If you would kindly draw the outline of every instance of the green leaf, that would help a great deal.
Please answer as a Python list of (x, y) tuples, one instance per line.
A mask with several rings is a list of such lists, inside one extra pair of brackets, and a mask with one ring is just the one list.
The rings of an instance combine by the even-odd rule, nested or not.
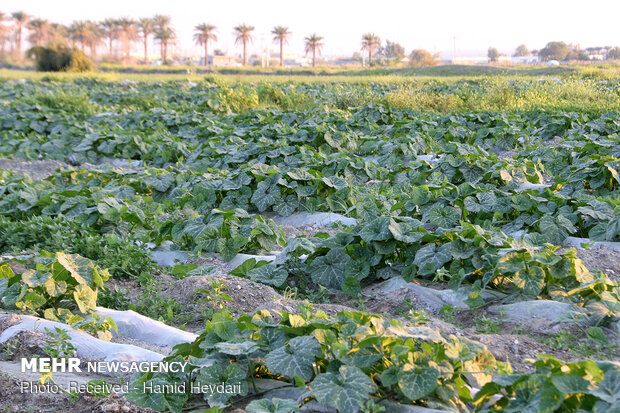
[(398, 384), (401, 391), (409, 400), (414, 401), (421, 399), (428, 395), (437, 388), (439, 375), (439, 371), (433, 368), (429, 368), (425, 369), (416, 369), (400, 372), (399, 377)]
[(273, 211), (282, 216), (289, 216), (297, 210), (298, 206), (298, 197), (293, 195), (289, 195), (285, 198), (279, 198), (273, 206)]
[[(247, 374), (240, 367), (235, 364), (230, 364), (224, 371), (221, 365), (216, 364), (208, 367), (201, 368), (196, 378), (196, 385), (203, 386), (220, 384), (229, 385), (236, 385), (241, 384), (241, 394), (236, 395), (242, 395), (247, 394)], [(225, 406), (230, 398), (235, 395), (224, 392), (215, 392), (211, 393), (204, 393), (204, 398), (212, 405), (216, 404), (221, 406)]]
[(0, 278), (0, 302), (2, 302), (2, 298), (4, 294), (7, 289), (8, 285), (8, 279), (4, 278)]
[(279, 287), (283, 285), (288, 277), (288, 272), (283, 269), (276, 269), (276, 263), (270, 263), (260, 267), (251, 269), (246, 273), (251, 280), (265, 284), (271, 285), (275, 287)]
[(162, 388), (168, 383), (163, 377), (157, 376), (150, 380), (147, 381), (143, 384), (137, 384), (133, 386), (130, 386), (130, 391), (125, 397), (130, 401), (142, 407), (154, 410), (155, 411), (162, 412), (166, 409), (166, 405), (163, 393), (151, 392), (148, 391), (149, 388)]
[(437, 247), (435, 244), (431, 243), (417, 251), (414, 260), (414, 264), (419, 267), (418, 272), (421, 275), (430, 275), (435, 273), (437, 269), (441, 268), (445, 264), (450, 261), (452, 256), (451, 249), (451, 242)]
[(275, 398), (270, 399), (265, 399), (255, 400), (248, 404), (244, 409), (249, 413), (290, 413), (299, 411), (299, 407), (296, 401), (292, 400), (283, 399)]
[(586, 206), (578, 207), (577, 210), (582, 214), (587, 216), (592, 217), (600, 221), (607, 221), (614, 218), (614, 212), (612, 206), (608, 203), (594, 200), (590, 202), (590, 205)]
[(346, 294), (351, 297), (358, 297), (361, 291), (361, 288), (360, 281), (356, 278), (347, 277), (343, 283), (342, 286), (342, 291)]
[(367, 242), (374, 241), (382, 241), (387, 240), (391, 238), (390, 225), (390, 218), (381, 216), (376, 218), (369, 223), (365, 225), (362, 229), (359, 234), (363, 240)]
[(421, 206), (425, 204), (430, 201), (431, 197), (431, 192), (427, 188), (421, 187), (415, 187), (411, 189), (409, 196), (411, 201), (417, 206)]
[(363, 371), (356, 367), (352, 366), (341, 366), (336, 374), (331, 372), (319, 374), (312, 382), (310, 386), (315, 397), (319, 403), (335, 408), (340, 412), (355, 413), (359, 411), (361, 404), (365, 402), (376, 389), (376, 385)]
[(22, 278), (25, 284), (26, 284), (30, 287), (37, 287), (44, 284), (51, 276), (50, 272), (39, 270), (27, 270), (22, 274)]
[(327, 177), (323, 177), (321, 178), (322, 180), (327, 186), (332, 187), (338, 190), (343, 189), (348, 187), (347, 181), (342, 178), (334, 176), (331, 176)]
[(5, 308), (10, 308), (14, 307), (19, 300), (25, 295), (26, 291), (26, 287), (22, 288), (22, 284), (21, 286), (20, 283), (14, 283), (6, 289), (2, 298), (2, 303)]
[(540, 294), (545, 284), (545, 276), (544, 272), (539, 266), (530, 265), (516, 272), (513, 278), (513, 281), (515, 285), (529, 295), (536, 296)]
[(46, 299), (39, 294), (35, 292), (28, 292), (23, 299), (23, 303), (30, 309), (35, 309), (39, 308), (44, 305), (47, 301)]
[(234, 339), (237, 326), (232, 317), (229, 313), (223, 312), (213, 314), (210, 322), (213, 327), (214, 331), (220, 339), (225, 340), (230, 340)]
[(245, 341), (233, 342), (223, 342), (215, 344), (214, 348), (222, 353), (235, 356), (251, 354), (259, 350), (258, 343), (254, 341), (250, 340), (243, 340)]
[(573, 394), (588, 393), (589, 391), (590, 382), (580, 376), (576, 375), (565, 374), (567, 375), (554, 375), (551, 377), (551, 381), (556, 388), (560, 391), (565, 394)]
[(345, 279), (345, 270), (348, 263), (351, 259), (344, 251), (343, 249), (332, 249), (324, 256), (316, 257), (308, 266), (308, 271), (310, 274), (313, 281), (318, 284), (329, 288), (340, 289)]
[(609, 403), (616, 403), (620, 402), (620, 373), (615, 369), (608, 369), (604, 377), (601, 381), (596, 389), (591, 391), (590, 393)]
[(429, 217), (429, 222), (442, 228), (452, 228), (460, 220), (461, 216), (460, 209), (455, 207), (445, 206), (435, 206), (430, 210)]
[(273, 373), (286, 375), (291, 378), (298, 376), (306, 380), (310, 380), (313, 375), (313, 364), (316, 358), (322, 354), (321, 346), (315, 338), (310, 336), (302, 336), (293, 338), (285, 345), (269, 353), (265, 357), (265, 361), (268, 369)]

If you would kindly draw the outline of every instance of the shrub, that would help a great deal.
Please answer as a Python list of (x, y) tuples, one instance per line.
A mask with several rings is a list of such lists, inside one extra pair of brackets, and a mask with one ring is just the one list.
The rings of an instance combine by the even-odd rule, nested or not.
[(35, 58), (37, 70), (42, 71), (48, 71), (57, 72), (61, 71), (84, 72), (94, 70), (95, 67), (91, 59), (89, 58), (81, 51), (73, 49), (61, 44), (49, 44), (45, 47), (41, 46), (35, 46), (28, 51), (28, 56)]

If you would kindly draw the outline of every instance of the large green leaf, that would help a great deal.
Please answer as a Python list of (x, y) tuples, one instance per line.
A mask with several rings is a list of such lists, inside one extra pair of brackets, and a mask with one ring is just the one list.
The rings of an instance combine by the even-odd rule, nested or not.
[(291, 378), (298, 376), (305, 380), (310, 380), (313, 375), (313, 366), (315, 359), (321, 355), (322, 351), (318, 342), (314, 337), (308, 336), (300, 336), (292, 339), (285, 345), (269, 353), (265, 357), (265, 361), (268, 369), (273, 373), (286, 375)]
[(320, 374), (312, 381), (310, 386), (315, 397), (319, 403), (335, 408), (340, 412), (355, 413), (359, 411), (361, 406), (376, 389), (375, 383), (359, 368), (352, 366), (341, 366), (337, 373), (328, 372)]
[(1, 301), (3, 296), (8, 286), (8, 279), (4, 278), (0, 278), (0, 303)]
[(282, 286), (286, 280), (288, 276), (288, 272), (283, 269), (276, 269), (276, 263), (268, 263), (270, 264), (263, 265), (257, 268), (253, 268), (247, 272), (248, 277), (254, 281), (278, 287)]
[(318, 284), (330, 288), (339, 289), (346, 278), (345, 274), (346, 266), (351, 259), (344, 251), (343, 249), (332, 249), (324, 256), (315, 257), (308, 266), (308, 271), (310, 274), (313, 281)]
[[(224, 370), (220, 364), (216, 364), (201, 369), (196, 377), (195, 385), (201, 387), (220, 384), (229, 385), (237, 385), (241, 384), (241, 391), (237, 396), (247, 394), (248, 387), (247, 380), (247, 373), (235, 364), (231, 364)], [(214, 391), (204, 393), (204, 398), (208, 401), (210, 405), (215, 405), (224, 406), (228, 404), (229, 399), (235, 395), (231, 393)]]
[(430, 210), (429, 217), (429, 222), (443, 228), (452, 228), (459, 220), (461, 216), (460, 210), (456, 207), (444, 206), (435, 206)]
[(282, 216), (289, 216), (295, 212), (298, 207), (298, 200), (297, 196), (293, 195), (289, 195), (285, 198), (278, 198), (273, 206), (273, 211)]
[(565, 374), (567, 375), (555, 375), (551, 377), (551, 381), (556, 388), (560, 391), (565, 394), (581, 394), (588, 393), (590, 389), (590, 382), (582, 377), (577, 375)]
[(540, 294), (545, 284), (545, 273), (539, 266), (530, 265), (529, 266), (518, 271), (514, 274), (513, 281), (516, 286), (523, 290), (526, 294), (535, 296)]
[(390, 225), (390, 217), (377, 217), (363, 227), (359, 234), (363, 240), (367, 242), (374, 241), (383, 241), (391, 238)]
[(616, 403), (620, 402), (620, 373), (618, 370), (611, 368), (605, 374), (603, 380), (599, 383), (599, 387), (589, 392), (599, 398), (609, 403)]
[(425, 369), (413, 369), (402, 372), (398, 374), (398, 385), (403, 394), (410, 400), (413, 401), (419, 400), (429, 395), (432, 391), (436, 389), (438, 385), (439, 371), (434, 368), (427, 368)]
[(418, 268), (418, 273), (421, 275), (429, 275), (433, 274), (446, 263), (449, 262), (452, 256), (451, 243), (444, 244), (438, 247), (433, 243), (431, 243), (417, 251), (414, 258), (414, 263)]
[(255, 400), (251, 402), (245, 407), (245, 411), (249, 413), (291, 413), (299, 411), (299, 407), (296, 401), (292, 400), (283, 399), (275, 398), (270, 399), (266, 398), (266, 399)]

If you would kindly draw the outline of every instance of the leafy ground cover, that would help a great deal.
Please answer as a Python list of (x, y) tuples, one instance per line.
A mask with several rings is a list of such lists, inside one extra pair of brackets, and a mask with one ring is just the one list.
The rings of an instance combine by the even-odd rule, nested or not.
[[(176, 313), (196, 319), (170, 296), (161, 295), (161, 280), (175, 284), (214, 273), (204, 260), (230, 262), (241, 254), (268, 255), (272, 260), (249, 259), (234, 269), (223, 266), (216, 271), (271, 287), (284, 298), (345, 304), (352, 308), (328, 314), (309, 305), (272, 313), (262, 309), (235, 316), (224, 310), (233, 299), (217, 279), (196, 291), (204, 325), (187, 324), (201, 334), (195, 343), (177, 346), (168, 357), (190, 360), (192, 375), (147, 375), (132, 378), (132, 384), (214, 381), (244, 383), (242, 396), (199, 400), (187, 394), (130, 392), (129, 399), (147, 408), (180, 411), (185, 406), (237, 407), (261, 393), (254, 380), (270, 378), (299, 391), (297, 402), (255, 399), (247, 408), (256, 411), (291, 411), (311, 400), (344, 412), (389, 410), (384, 401), (452, 410), (615, 411), (620, 405), (617, 386), (620, 369), (617, 356), (620, 311), (617, 267), (601, 273), (602, 265), (584, 265), (579, 251), (561, 248), (570, 237), (614, 243), (620, 241), (620, 148), (618, 79), (569, 78), (545, 79), (410, 80), (398, 82), (234, 83), (210, 76), (198, 82), (115, 82), (90, 78), (0, 83), (0, 156), (14, 159), (55, 161), (64, 167), (33, 178), (19, 168), (0, 170), (0, 251), (6, 257), (0, 270), (0, 306), (69, 322), (109, 340), (110, 323), (89, 314), (97, 301), (118, 309), (132, 308), (165, 321), (183, 325)], [(488, 347), (466, 336), (506, 332), (489, 306), (525, 303), (552, 303), (571, 309), (569, 322), (583, 346), (559, 345), (568, 352), (538, 359), (526, 369), (514, 369), (493, 343)], [(378, 315), (353, 309), (375, 308), (368, 290), (396, 279), (463, 298), (460, 311), (447, 304), (439, 314), (427, 314), (422, 304), (404, 300)], [(275, 223), (280, 218), (315, 212), (339, 213), (357, 223), (294, 233)], [(183, 252), (197, 262), (159, 269), (151, 258), (154, 247)], [(552, 344), (570, 341), (550, 330), (531, 337)], [(467, 325), (459, 325), (461, 314), (482, 314)], [(448, 326), (467, 332), (459, 337), (443, 328)], [(529, 334), (513, 324), (513, 332), (520, 337)]]

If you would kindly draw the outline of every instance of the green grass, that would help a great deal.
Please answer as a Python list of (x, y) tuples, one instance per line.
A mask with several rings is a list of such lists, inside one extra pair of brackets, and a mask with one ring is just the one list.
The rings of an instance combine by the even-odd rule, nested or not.
[[(325, 104), (324, 96), (329, 96), (329, 104), (344, 110), (373, 103), (401, 109), (447, 113), (474, 111), (571, 111), (597, 113), (620, 110), (620, 95), (617, 83), (620, 79), (620, 65), (597, 65), (552, 67), (534, 66), (530, 67), (444, 66), (422, 68), (316, 69), (301, 68), (285, 69), (293, 75), (282, 75), (279, 68), (246, 68), (230, 69), (215, 68), (211, 74), (199, 74), (191, 71), (198, 68), (182, 67), (104, 66), (105, 70), (126, 70), (132, 73), (104, 71), (83, 74), (73, 73), (42, 73), (31, 70), (0, 69), (0, 81), (23, 79), (47, 82), (67, 82), (85, 78), (116, 82), (126, 79), (144, 83), (184, 81), (213, 83), (220, 86), (223, 100), (230, 103), (230, 109), (237, 113), (255, 109), (276, 108), (287, 111), (312, 109)], [(40, 94), (24, 99), (30, 103), (42, 102), (46, 106), (75, 106), (85, 113), (92, 111), (84, 91), (53, 96), (49, 90), (43, 90)], [(126, 96), (124, 105), (149, 110), (158, 99), (147, 94)], [(301, 86), (316, 85), (320, 87), (322, 96), (314, 96)], [(226, 74), (225, 70), (236, 70), (238, 74)], [(181, 71), (184, 73), (169, 73), (165, 71)], [(159, 73), (144, 73), (155, 69)]]
[(153, 82), (188, 79), (194, 81), (203, 79), (205, 75), (216, 75), (229, 83), (244, 82), (251, 83), (264, 80), (274, 83), (288, 82), (292, 80), (308, 83), (337, 82), (366, 82), (397, 83), (409, 81), (412, 77), (421, 80), (440, 79), (448, 81), (489, 77), (506, 78), (539, 78), (592, 77), (609, 79), (620, 78), (620, 64), (606, 63), (607, 64), (571, 65), (552, 67), (540, 65), (534, 66), (494, 66), (448, 65), (418, 68), (402, 67), (373, 67), (369, 68), (351, 67), (319, 67), (315, 68), (299, 67), (286, 68), (272, 67), (267, 68), (255, 67), (218, 67), (206, 68), (198, 66), (146, 66), (142, 65), (126, 66), (115, 64), (101, 64), (99, 71), (85, 74), (75, 73), (43, 73), (34, 71), (30, 66), (20, 69), (0, 69), (0, 79), (8, 80), (23, 79), (41, 79), (50, 78), (64, 80), (86, 77), (115, 81), (126, 79), (138, 81)]

